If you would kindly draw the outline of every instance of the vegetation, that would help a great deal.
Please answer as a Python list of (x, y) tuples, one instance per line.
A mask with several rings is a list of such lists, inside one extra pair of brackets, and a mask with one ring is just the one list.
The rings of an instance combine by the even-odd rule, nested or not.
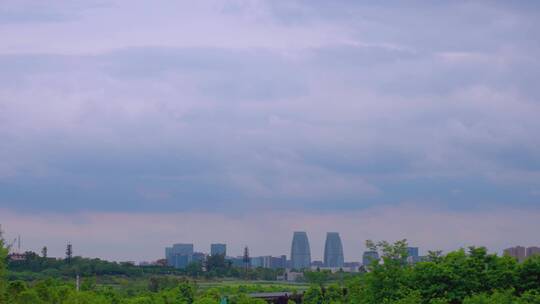
[(6, 247), (5, 248), (4, 240), (2, 235), (2, 231), (0, 229), (0, 303), (4, 303), (7, 302), (5, 298), (6, 292), (7, 282), (5, 276), (6, 278), (6, 267), (5, 262), (7, 258), (8, 251)]
[[(414, 265), (407, 263), (406, 240), (392, 244), (367, 242), (370, 249), (381, 252), (381, 261), (375, 261), (367, 267), (367, 272), (352, 275), (341, 273), (333, 274), (323, 271), (305, 272), (305, 278), (310, 283), (303, 297), (305, 304), (388, 304), (392, 303), (401, 304), (413, 303), (426, 304), (540, 304), (540, 256), (531, 257), (521, 264), (512, 258), (488, 254), (485, 248), (470, 247), (443, 255), (438, 252), (430, 253), (428, 260)], [(48, 259), (44, 253), (41, 257), (32, 255), (25, 261), (6, 263), (7, 251), (0, 237), (0, 303), (19, 304), (31, 303), (44, 304), (92, 304), (171, 304), (175, 303), (190, 304), (217, 304), (226, 298), (229, 304), (261, 304), (265, 301), (249, 297), (249, 293), (267, 291), (288, 291), (294, 293), (304, 292), (300, 286), (262, 281), (218, 281), (205, 278), (210, 272), (212, 278), (228, 276), (233, 268), (221, 259), (209, 259), (206, 271), (202, 271), (201, 265), (191, 265), (192, 269), (177, 273), (167, 267), (137, 267), (130, 264), (117, 264), (94, 259), (71, 258), (70, 262)], [(38, 279), (24, 280), (13, 273), (39, 273)], [(74, 272), (83, 276), (79, 291), (77, 291), (73, 277)]]
[(186, 269), (176, 269), (171, 267), (155, 266), (136, 266), (131, 263), (119, 263), (106, 261), (98, 259), (92, 259), (75, 256), (71, 256), (71, 249), (67, 249), (66, 259), (58, 259), (47, 257), (46, 251), (46, 247), (43, 247), (41, 256), (33, 252), (25, 252), (24, 256), (24, 260), (16, 261), (10, 261), (8, 264), (8, 279), (12, 280), (33, 281), (41, 279), (54, 278), (74, 278), (77, 274), (83, 277), (100, 276), (120, 276), (132, 278), (148, 277), (150, 275), (169, 275), (184, 276), (192, 278), (210, 279), (219, 278), (240, 278), (254, 280), (275, 280), (277, 276), (282, 274), (284, 270), (274, 269), (267, 269), (261, 268), (251, 269), (247, 272), (240, 268), (234, 267), (220, 255), (209, 257), (206, 263), (206, 270), (203, 272), (203, 265), (198, 262), (191, 263)]
[(488, 254), (485, 248), (470, 247), (467, 251), (462, 249), (442, 256), (438, 253), (431, 253), (428, 261), (410, 265), (406, 261), (407, 256), (406, 241), (402, 240), (393, 244), (368, 242), (368, 246), (372, 249), (382, 251), (382, 261), (374, 261), (368, 268), (369, 272), (362, 276), (347, 282), (347, 301), (351, 303), (466, 303), (540, 303), (540, 256), (534, 256), (519, 264), (511, 257), (500, 257), (494, 254)]

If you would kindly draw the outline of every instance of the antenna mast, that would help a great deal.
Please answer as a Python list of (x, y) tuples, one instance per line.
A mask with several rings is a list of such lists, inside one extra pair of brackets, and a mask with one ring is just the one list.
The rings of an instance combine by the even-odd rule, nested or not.
[(243, 259), (244, 269), (246, 277), (247, 279), (247, 274), (250, 267), (250, 263), (249, 250), (247, 246), (244, 248), (244, 252)]

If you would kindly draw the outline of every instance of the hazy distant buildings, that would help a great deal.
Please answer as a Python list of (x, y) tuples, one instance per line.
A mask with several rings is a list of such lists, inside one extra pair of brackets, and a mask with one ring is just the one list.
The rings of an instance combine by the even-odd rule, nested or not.
[(345, 268), (354, 269), (358, 270), (360, 267), (361, 266), (359, 262), (344, 262), (343, 267)]
[(408, 256), (414, 257), (418, 257), (419, 255), (419, 251), (418, 247), (407, 247), (407, 252)]
[(166, 247), (165, 250), (165, 258), (167, 262), (167, 266), (173, 266), (172, 253), (172, 247)]
[(227, 256), (226, 255), (226, 244), (216, 243), (215, 244), (211, 244), (211, 248), (210, 253), (212, 256), (219, 255)]
[(521, 246), (518, 246), (514, 247), (508, 248), (504, 250), (504, 255), (507, 255), (515, 258), (519, 261), (521, 262), (525, 260), (526, 256), (526, 248)]
[(535, 246), (531, 247), (528, 247), (526, 251), (526, 256), (529, 257), (530, 257), (534, 255), (540, 255), (540, 247), (536, 247)]
[(206, 254), (201, 252), (194, 252), (192, 256), (192, 262), (204, 263), (204, 262), (206, 259)]
[(312, 270), (314, 267), (315, 269), (319, 268), (323, 268), (324, 266), (324, 262), (322, 261), (315, 260), (317, 261), (313, 261), (311, 262), (311, 266)]
[(259, 268), (257, 267), (264, 268), (271, 268), (271, 263), (272, 257), (270, 256), (258, 256), (260, 257), (255, 257), (251, 258), (251, 266), (255, 268)]
[(175, 244), (171, 247), (165, 248), (165, 257), (167, 261), (167, 265), (172, 267), (179, 268), (185, 268), (188, 264), (192, 262), (194, 253), (193, 244)]
[(272, 257), (271, 260), (270, 268), (277, 269), (285, 269), (287, 266), (287, 260), (286, 255), (282, 255), (279, 257)]
[(328, 232), (326, 238), (324, 254), (324, 266), (327, 267), (336, 268), (343, 267), (344, 260), (344, 256), (342, 243), (338, 232)]
[(251, 260), (251, 267), (256, 268), (262, 268), (263, 266), (263, 257), (252, 257)]
[(237, 267), (243, 267), (244, 265), (244, 263), (243, 256), (239, 256), (235, 257), (226, 257), (226, 260), (230, 262), (232, 266)]
[(309, 268), (311, 263), (311, 254), (310, 247), (308, 239), (306, 232), (296, 231), (298, 232), (294, 232), (293, 237), (291, 248), (291, 267), (294, 269), (300, 269)]
[(362, 258), (362, 262), (363, 266), (368, 266), (374, 261), (379, 260), (379, 255), (377, 251), (365, 251), (363, 254)]
[(271, 268), (273, 269), (286, 268), (286, 266), (287, 260), (285, 255), (281, 255), (280, 257), (266, 256), (260, 256), (251, 258), (251, 266), (255, 268)]
[(420, 261), (421, 259), (419, 255), (419, 248), (417, 247), (407, 247), (407, 262), (410, 264), (414, 264)]
[(520, 262), (524, 261), (527, 258), (536, 255), (540, 255), (540, 247), (533, 246), (526, 248), (522, 246), (517, 246), (505, 249), (504, 250), (504, 255), (510, 256), (515, 258)]

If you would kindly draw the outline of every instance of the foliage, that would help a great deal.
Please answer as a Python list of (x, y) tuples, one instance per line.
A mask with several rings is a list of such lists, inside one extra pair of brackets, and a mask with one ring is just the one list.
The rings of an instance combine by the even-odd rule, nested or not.
[(517, 284), (516, 289), (522, 292), (529, 290), (540, 290), (540, 255), (534, 255), (526, 260), (521, 264), (519, 266), (517, 270)]
[(304, 274), (306, 281), (310, 283), (311, 284), (322, 286), (328, 281), (331, 274), (329, 270), (326, 270), (322, 271), (306, 271)]
[(323, 302), (323, 294), (321, 289), (320, 286), (316, 285), (312, 285), (304, 294), (304, 298), (303, 300), (305, 304), (322, 304)]
[(7, 258), (8, 250), (5, 245), (5, 242), (3, 238), (2, 232), (0, 229), (0, 303), (1, 303), (5, 302), (6, 292), (7, 283), (5, 279), (6, 273), (6, 267), (5, 262)]
[(392, 244), (385, 242), (376, 243), (367, 241), (368, 248), (382, 252), (382, 261), (377, 261), (372, 264), (370, 271), (361, 278), (348, 283), (347, 287), (349, 292), (346, 298), (349, 303), (423, 303), (427, 304), (444, 303), (535, 303), (540, 287), (540, 257), (532, 257), (519, 265), (515, 259), (506, 256), (500, 257), (494, 254), (488, 254), (486, 249), (482, 247), (470, 247), (466, 250), (459, 250), (443, 255), (439, 252), (431, 252), (426, 261), (411, 266), (404, 262), (406, 258), (406, 241), (402, 240)]

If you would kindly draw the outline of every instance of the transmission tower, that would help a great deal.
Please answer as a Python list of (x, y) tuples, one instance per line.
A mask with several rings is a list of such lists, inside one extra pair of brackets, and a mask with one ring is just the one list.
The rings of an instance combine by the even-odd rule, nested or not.
[(69, 264), (71, 261), (73, 253), (72, 248), (72, 244), (70, 242), (67, 244), (66, 251), (66, 260)]
[(247, 274), (250, 267), (250, 263), (249, 250), (247, 246), (244, 249), (243, 261), (245, 274), (247, 278)]

